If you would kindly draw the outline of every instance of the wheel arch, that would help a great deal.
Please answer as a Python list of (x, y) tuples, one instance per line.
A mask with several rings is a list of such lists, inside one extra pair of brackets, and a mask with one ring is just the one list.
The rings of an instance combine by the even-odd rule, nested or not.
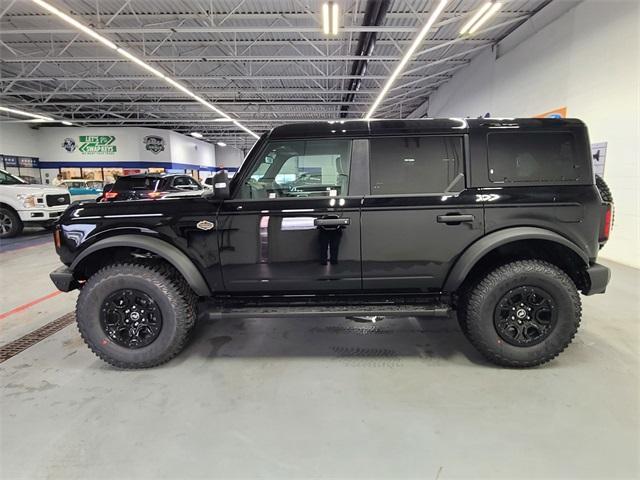
[(449, 293), (457, 291), (476, 272), (496, 263), (498, 259), (509, 261), (521, 258), (537, 258), (550, 260), (568, 273), (579, 288), (583, 288), (583, 272), (589, 265), (589, 257), (581, 248), (571, 241), (555, 232), (537, 227), (514, 227), (490, 233), (478, 240), (465, 250), (452, 267), (444, 283), (443, 290)]
[(11, 205), (7, 203), (0, 201), (0, 208), (5, 208), (10, 210), (17, 214), (18, 214), (18, 211)]
[(176, 247), (165, 241), (157, 238), (146, 236), (124, 234), (100, 240), (88, 247), (75, 258), (70, 267), (74, 273), (82, 269), (88, 260), (96, 258), (96, 255), (105, 254), (107, 250), (123, 248), (145, 251), (156, 255), (170, 264), (181, 274), (196, 294), (200, 296), (211, 296), (211, 291), (204, 277), (191, 259), (183, 252)]

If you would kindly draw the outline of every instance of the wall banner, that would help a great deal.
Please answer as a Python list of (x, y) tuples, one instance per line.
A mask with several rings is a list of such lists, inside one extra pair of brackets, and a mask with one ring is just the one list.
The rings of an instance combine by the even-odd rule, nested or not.
[(607, 142), (592, 143), (591, 145), (593, 172), (597, 175), (603, 178), (606, 158), (607, 148)]
[(567, 116), (567, 108), (565, 107), (561, 107), (541, 114), (535, 115), (535, 118), (566, 118)]
[(79, 139), (80, 145), (78, 149), (81, 153), (92, 155), (92, 154), (111, 155), (117, 153), (117, 148), (115, 144), (116, 136), (100, 135), (93, 135), (91, 136), (80, 136)]

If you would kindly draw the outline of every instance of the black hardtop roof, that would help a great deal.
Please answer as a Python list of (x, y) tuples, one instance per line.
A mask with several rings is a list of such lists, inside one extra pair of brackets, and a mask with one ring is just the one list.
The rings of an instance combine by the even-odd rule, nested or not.
[(466, 133), (470, 131), (504, 127), (519, 128), (530, 130), (539, 130), (580, 128), (584, 127), (584, 123), (579, 119), (529, 118), (479, 118), (475, 119), (451, 118), (426, 118), (421, 119), (359, 120), (333, 120), (287, 124), (276, 127), (269, 132), (269, 139), (276, 139), (315, 137), (368, 136), (400, 134), (443, 133)]

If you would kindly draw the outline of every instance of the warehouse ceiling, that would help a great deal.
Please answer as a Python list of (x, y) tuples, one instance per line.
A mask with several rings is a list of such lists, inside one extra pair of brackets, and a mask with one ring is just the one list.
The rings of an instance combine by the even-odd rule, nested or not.
[[(50, 0), (53, 5), (176, 80), (258, 134), (283, 123), (314, 120), (362, 118), (438, 2), (434, 0), (341, 0), (338, 36), (325, 35), (322, 30), (321, 1), (311, 0)], [(245, 149), (256, 139), (175, 88), (76, 29), (29, 0), (1, 0), (0, 5), (0, 105), (94, 126), (140, 126), (170, 129), (186, 133), (200, 131), (208, 141), (222, 141)], [(497, 14), (472, 37), (460, 37), (459, 30), (485, 0), (451, 0), (376, 111), (375, 118), (405, 118), (427, 100), (430, 94), (483, 50), (491, 47), (551, 0), (516, 0), (504, 2)], [(3, 117), (3, 121), (20, 121), (15, 118)]]

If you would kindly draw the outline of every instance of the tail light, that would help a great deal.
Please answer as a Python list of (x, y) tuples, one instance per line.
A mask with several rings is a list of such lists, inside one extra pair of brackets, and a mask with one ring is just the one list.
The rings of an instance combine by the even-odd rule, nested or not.
[(613, 216), (613, 205), (608, 203), (607, 208), (605, 215), (604, 222), (600, 236), (599, 241), (602, 242), (607, 241), (609, 238), (612, 226)]
[(118, 192), (115, 192), (111, 191), (109, 192), (105, 192), (103, 197), (103, 201), (106, 201), (114, 199), (118, 196)]
[(61, 246), (61, 236), (60, 229), (57, 225), (54, 230), (54, 235), (53, 233), (54, 239), (54, 244), (56, 249), (59, 250)]
[(148, 193), (148, 197), (153, 199), (158, 198), (162, 196), (162, 192), (157, 191), (153, 191)]

